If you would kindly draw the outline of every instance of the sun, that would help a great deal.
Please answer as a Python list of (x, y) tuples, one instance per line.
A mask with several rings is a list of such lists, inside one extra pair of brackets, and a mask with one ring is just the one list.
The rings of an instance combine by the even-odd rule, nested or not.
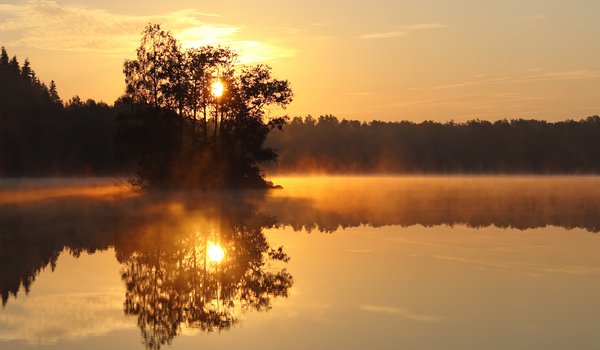
[(225, 252), (223, 248), (217, 243), (209, 242), (207, 250), (208, 259), (212, 262), (219, 263), (221, 262), (225, 255)]
[(216, 80), (211, 86), (211, 91), (213, 96), (218, 98), (222, 96), (224, 91), (224, 87), (223, 83), (219, 80)]

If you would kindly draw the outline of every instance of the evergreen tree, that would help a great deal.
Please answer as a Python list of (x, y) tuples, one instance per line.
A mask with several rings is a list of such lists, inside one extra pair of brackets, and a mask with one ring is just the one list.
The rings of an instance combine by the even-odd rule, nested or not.
[(34, 70), (27, 59), (20, 68), (16, 56), (9, 60), (7, 51), (3, 48), (0, 52), (0, 176), (33, 176), (103, 174), (113, 173), (118, 170), (114, 160), (114, 134), (116, 114), (115, 110), (105, 104), (88, 101), (84, 104), (80, 100), (79, 108), (64, 108), (57, 91), (57, 84), (52, 80), (48, 87), (37, 78)]
[(13, 56), (9, 62), (8, 65), (8, 73), (13, 77), (15, 77), (19, 75), (20, 73), (20, 69), (18, 61), (16, 56)]
[(34, 74), (32, 70), (30, 65), (30, 61), (26, 58), (21, 68), (21, 75), (25, 81), (30, 83), (30, 84), (34, 82)]
[(0, 52), (0, 69), (4, 69), (8, 66), (9, 60), (9, 58), (6, 50), (4, 46), (2, 46)]
[(51, 101), (56, 104), (58, 105), (62, 105), (62, 101), (59, 95), (58, 94), (56, 84), (54, 80), (51, 80), (50, 84), (48, 89)]

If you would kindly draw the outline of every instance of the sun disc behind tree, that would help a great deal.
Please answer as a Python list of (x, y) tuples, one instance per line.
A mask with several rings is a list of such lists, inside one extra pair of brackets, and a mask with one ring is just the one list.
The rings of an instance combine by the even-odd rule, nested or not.
[(245, 66), (238, 64), (237, 55), (233, 50), (219, 46), (209, 46), (184, 50), (170, 32), (162, 30), (158, 24), (149, 24), (142, 33), (141, 45), (137, 50), (137, 59), (124, 61), (124, 69), (128, 100), (133, 102), (128, 112), (120, 117), (121, 148), (127, 149), (130, 160), (137, 163), (137, 174), (132, 182), (144, 188), (220, 189), (225, 188), (269, 188), (273, 185), (265, 179), (259, 165), (276, 160), (277, 153), (264, 145), (269, 132), (285, 123), (287, 116), (271, 116), (266, 113), (270, 106), (286, 107), (292, 100), (293, 95), (288, 81), (273, 78), (270, 67), (265, 65)]

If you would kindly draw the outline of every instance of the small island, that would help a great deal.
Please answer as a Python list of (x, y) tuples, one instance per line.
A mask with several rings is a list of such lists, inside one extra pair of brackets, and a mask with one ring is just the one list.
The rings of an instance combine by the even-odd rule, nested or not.
[(292, 92), (288, 80), (273, 79), (270, 66), (264, 65), (248, 66), (239, 64), (237, 54), (229, 48), (210, 46), (184, 50), (170, 32), (162, 30), (159, 24), (149, 24), (143, 31), (140, 46), (137, 50), (137, 60), (125, 60), (126, 94), (119, 102), (122, 108), (119, 118), (117, 137), (123, 156), (137, 163), (135, 176), (131, 183), (142, 188), (175, 188), (198, 189), (241, 188), (270, 188), (274, 185), (266, 180), (257, 165), (276, 159), (277, 155), (274, 150), (264, 146), (267, 135), (273, 128), (281, 128), (287, 117), (270, 117), (265, 108), (275, 105), (284, 109), (292, 100)]

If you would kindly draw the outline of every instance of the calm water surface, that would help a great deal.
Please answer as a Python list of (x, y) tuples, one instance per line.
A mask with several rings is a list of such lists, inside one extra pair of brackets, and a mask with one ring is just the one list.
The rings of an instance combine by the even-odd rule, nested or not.
[(600, 349), (600, 177), (346, 177), (290, 178), (272, 179), (286, 188), (268, 193), (189, 194), (172, 192), (145, 194), (133, 193), (119, 180), (92, 179), (66, 180), (0, 180), (0, 288), (3, 306), (0, 312), (0, 349), (195, 349), (199, 348), (258, 349)]

